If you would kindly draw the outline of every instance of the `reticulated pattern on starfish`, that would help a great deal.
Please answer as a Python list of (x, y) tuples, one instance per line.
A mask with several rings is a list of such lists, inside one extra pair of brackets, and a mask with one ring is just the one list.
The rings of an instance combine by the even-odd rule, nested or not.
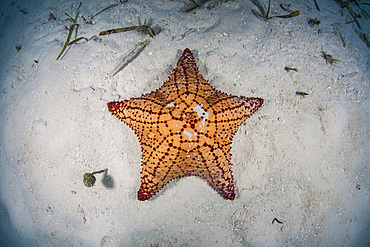
[(240, 124), (262, 106), (264, 100), (260, 98), (250, 98), (233, 96), (214, 89), (200, 74), (190, 49), (185, 49), (174, 71), (167, 81), (158, 89), (152, 92), (133, 99), (108, 103), (108, 109), (125, 123), (133, 129), (140, 141), (142, 152), (141, 186), (138, 192), (138, 199), (143, 201), (150, 198), (172, 179), (192, 175), (200, 176), (205, 179), (224, 197), (231, 200), (235, 199), (234, 184), (231, 166), (231, 147), (232, 139)]

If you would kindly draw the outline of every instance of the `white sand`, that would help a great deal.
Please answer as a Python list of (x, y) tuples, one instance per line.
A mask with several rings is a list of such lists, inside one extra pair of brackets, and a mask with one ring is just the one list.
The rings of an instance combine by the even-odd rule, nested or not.
[[(344, 24), (353, 18), (334, 1), (318, 1), (321, 11), (317, 10), (313, 1), (273, 1), (272, 14), (287, 14), (279, 7), (280, 3), (290, 3), (292, 10), (300, 9), (301, 15), (290, 19), (272, 19), (266, 22), (259, 20), (250, 10), (258, 8), (250, 1), (235, 0), (224, 3), (211, 10), (205, 8), (187, 13), (180, 11), (191, 1), (130, 1), (105, 11), (93, 18), (93, 24), (85, 24), (79, 16), (78, 36), (98, 38), (71, 46), (61, 60), (55, 61), (69, 32), (63, 27), (71, 25), (64, 13), (74, 15), (79, 1), (14, 1), (0, 2), (0, 76), (0, 131), (0, 214), (1, 246), (369, 246), (370, 209), (369, 204), (369, 121), (370, 50), (356, 33), (356, 23)], [(130, 129), (110, 114), (106, 105), (108, 101), (137, 97), (161, 86), (173, 69), (182, 51), (186, 46), (193, 51), (202, 74), (218, 89), (231, 94), (265, 98), (265, 105), (242, 125), (235, 136), (231, 151), (237, 198), (233, 201), (226, 200), (199, 177), (188, 177), (173, 181), (147, 202), (137, 201), (137, 191), (140, 185), (140, 148), (138, 140)], [(98, 33), (103, 30), (138, 24), (137, 16), (151, 22), (154, 27), (162, 29), (139, 56), (113, 78), (107, 75), (140, 42), (150, 37), (134, 31), (98, 37)], [(85, 187), (82, 181), (83, 173), (109, 168), (113, 188), (105, 187), (98, 173), (96, 184), (91, 188)], [(83, 0), (79, 14), (86, 17), (116, 1)], [(340, 60), (337, 64), (326, 64), (321, 50)], [(319, 27), (310, 27), (306, 18), (317, 18), (322, 21)], [(369, 35), (369, 20), (361, 18), (362, 30)], [(295, 94), (296, 90), (309, 93), (305, 98)], [(296, 67), (300, 71), (285, 71), (284, 66)], [(55, 14), (56, 20), (47, 21), (50, 12)], [(346, 48), (338, 34), (346, 35)], [(271, 222), (275, 217), (283, 223)], [(18, 53), (15, 45), (22, 45)], [(193, 33), (182, 36), (193, 28)], [(369, 12), (369, 6), (361, 5)], [(21, 13), (17, 7), (28, 12)]]

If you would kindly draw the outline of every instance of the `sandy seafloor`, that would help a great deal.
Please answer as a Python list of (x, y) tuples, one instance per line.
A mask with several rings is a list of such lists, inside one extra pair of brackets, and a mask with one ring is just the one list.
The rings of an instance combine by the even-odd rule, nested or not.
[[(291, 10), (299, 9), (301, 14), (296, 18), (260, 20), (250, 10), (258, 8), (250, 1), (235, 0), (223, 3), (212, 9), (204, 8), (187, 13), (183, 11), (191, 1), (128, 1), (96, 15), (90, 25), (81, 20), (116, 1), (83, 0), (78, 13), (78, 35), (92, 39), (71, 46), (60, 60), (56, 59), (69, 32), (63, 27), (71, 24), (64, 13), (75, 16), (79, 1), (5, 1), (1, 2), (0, 33), (0, 142), (0, 214), (1, 246), (369, 246), (370, 221), (369, 192), (369, 110), (370, 50), (356, 32), (356, 23), (344, 24), (353, 18), (334, 1), (317, 1), (321, 10), (317, 10), (313, 1), (272, 1), (272, 14), (288, 14), (278, 5), (289, 4)], [(144, 203), (136, 199), (140, 184), (141, 154), (139, 142), (132, 130), (109, 113), (106, 105), (108, 101), (137, 97), (160, 87), (170, 74), (185, 47), (192, 49), (201, 73), (217, 89), (231, 94), (265, 98), (264, 106), (242, 125), (234, 137), (231, 152), (237, 197), (234, 201), (225, 200), (206, 181), (195, 176), (172, 181), (154, 197)], [(99, 31), (138, 24), (138, 17), (149, 22), (158, 33), (154, 38), (134, 31), (104, 36), (98, 36)], [(108, 75), (114, 68), (140, 41), (151, 40), (143, 52), (114, 77)], [(83, 173), (109, 168), (107, 177), (98, 174), (96, 184), (91, 188), (85, 187), (82, 181)], [(335, 64), (327, 64), (322, 56), (322, 50), (341, 61)], [(308, 25), (307, 18), (318, 18), (321, 22), (317, 28)], [(362, 31), (369, 35), (368, 19), (361, 18)], [(298, 68), (298, 72), (284, 70), (285, 66)], [(306, 97), (295, 95), (297, 91), (309, 93)], [(272, 224), (274, 217), (283, 223)], [(48, 21), (51, 12), (55, 17)], [(369, 12), (369, 6), (361, 5)], [(346, 40), (345, 48), (341, 36)], [(353, 4), (353, 10), (360, 12)]]

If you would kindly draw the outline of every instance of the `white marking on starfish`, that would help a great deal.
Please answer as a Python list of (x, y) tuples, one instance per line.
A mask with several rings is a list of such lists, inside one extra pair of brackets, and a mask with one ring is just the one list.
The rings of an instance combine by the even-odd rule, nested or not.
[(194, 107), (193, 108), (193, 109), (197, 114), (198, 117), (203, 119), (202, 120), (201, 125), (198, 127), (204, 127), (205, 125), (205, 121), (209, 118), (209, 114), (208, 112), (204, 110), (203, 105), (204, 104), (199, 104), (201, 105), (198, 105)]
[(183, 133), (185, 135), (188, 137), (190, 142), (191, 142), (192, 138), (193, 134), (192, 136), (192, 133), (188, 132), (190, 131), (184, 130)]
[(175, 102), (171, 102), (169, 103), (164, 107), (171, 107), (175, 106)]

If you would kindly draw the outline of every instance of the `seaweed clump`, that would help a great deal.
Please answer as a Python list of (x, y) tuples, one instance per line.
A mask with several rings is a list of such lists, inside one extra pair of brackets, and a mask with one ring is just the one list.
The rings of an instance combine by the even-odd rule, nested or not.
[(104, 169), (104, 170), (97, 171), (90, 173), (85, 173), (83, 177), (83, 182), (86, 187), (91, 187), (95, 184), (96, 180), (95, 176), (93, 175), (96, 174), (103, 173), (107, 173), (108, 169)]
[(141, 23), (141, 21), (139, 17), (138, 16), (139, 25), (126, 27), (119, 28), (106, 30), (99, 33), (100, 36), (105, 35), (116, 33), (129, 31), (133, 31), (134, 30), (138, 32), (142, 32), (147, 34), (151, 37), (153, 38), (155, 34), (155, 32), (151, 26), (147, 24), (146, 20), (144, 20), (144, 23)]
[(324, 51), (322, 51), (322, 55), (325, 60), (327, 64), (334, 64), (340, 61), (340, 60), (333, 58), (333, 56), (329, 54)]
[[(69, 46), (79, 41), (80, 40), (84, 39), (84, 40), (88, 41), (88, 39), (84, 37), (80, 37), (75, 39), (75, 40), (70, 41), (72, 36), (72, 34), (75, 29), (77, 30), (78, 25), (79, 25), (76, 20), (76, 18), (72, 18), (71, 16), (66, 13), (64, 14), (68, 16), (68, 17), (72, 23), (71, 24), (68, 29), (65, 25), (66, 30), (67, 28), (68, 30), (68, 34), (65, 42), (61, 51), (56, 59), (57, 60), (59, 59), (65, 50), (66, 50), (67, 46)], [(82, 5), (80, 4), (78, 8)]]
[(322, 22), (316, 18), (309, 18), (308, 20), (307, 18), (307, 22), (311, 27), (320, 26), (318, 25)]
[(259, 10), (259, 12), (253, 9), (252, 10), (253, 14), (260, 19), (264, 21), (265, 21), (272, 18), (291, 18), (299, 15), (300, 14), (299, 10), (297, 10), (293, 11), (288, 14), (284, 15), (279, 15), (269, 16), (270, 12), (270, 0), (269, 0), (268, 5), (267, 12), (264, 6), (258, 1), (260, 0), (252, 0), (252, 2), (256, 5)]

